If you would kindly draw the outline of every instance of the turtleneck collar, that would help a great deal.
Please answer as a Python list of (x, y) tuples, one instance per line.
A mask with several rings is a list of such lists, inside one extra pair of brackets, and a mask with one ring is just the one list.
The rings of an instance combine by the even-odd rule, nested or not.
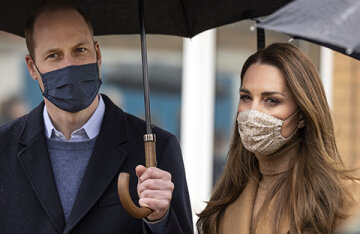
[(282, 173), (290, 169), (291, 167), (291, 162), (292, 160), (296, 155), (299, 149), (301, 139), (298, 137), (296, 137), (291, 140), (282, 148), (274, 153), (270, 155), (263, 156), (259, 155), (255, 155), (259, 162), (259, 166), (261, 174), (264, 175), (277, 175)]

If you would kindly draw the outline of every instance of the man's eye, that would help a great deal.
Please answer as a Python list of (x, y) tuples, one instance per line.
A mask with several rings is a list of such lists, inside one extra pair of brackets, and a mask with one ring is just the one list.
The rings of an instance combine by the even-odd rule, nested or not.
[(76, 52), (81, 53), (85, 52), (87, 50), (84, 48), (76, 48)]
[(46, 58), (47, 59), (53, 59), (57, 58), (58, 55), (55, 53), (51, 53), (53, 54), (49, 54)]

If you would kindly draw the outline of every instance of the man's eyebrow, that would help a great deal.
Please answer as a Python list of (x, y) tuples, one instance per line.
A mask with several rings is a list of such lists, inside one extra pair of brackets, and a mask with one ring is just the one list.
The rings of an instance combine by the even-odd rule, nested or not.
[(59, 51), (59, 48), (52, 48), (50, 49), (49, 49), (43, 52), (43, 55), (51, 54)]
[(76, 44), (72, 47), (75, 48), (81, 46), (87, 45), (90, 43), (84, 42), (80, 42)]

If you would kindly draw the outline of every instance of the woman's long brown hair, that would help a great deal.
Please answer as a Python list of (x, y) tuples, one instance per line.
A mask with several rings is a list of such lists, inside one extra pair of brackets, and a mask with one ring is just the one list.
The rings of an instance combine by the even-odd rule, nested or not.
[[(330, 233), (334, 231), (338, 219), (345, 218), (344, 205), (346, 199), (351, 199), (351, 194), (344, 188), (343, 179), (353, 179), (345, 169), (339, 155), (335, 140), (333, 124), (330, 111), (319, 75), (315, 67), (307, 56), (294, 46), (284, 43), (275, 43), (257, 52), (248, 58), (243, 67), (241, 74), (241, 81), (246, 71), (252, 64), (259, 63), (275, 66), (282, 72), (290, 89), (294, 95), (298, 106), (301, 110), (306, 126), (298, 130), (301, 141), (300, 152), (295, 158), (293, 166), (282, 180), (280, 185), (273, 189), (265, 201), (265, 206), (274, 197), (275, 193), (278, 194), (275, 204), (276, 213), (274, 227), (275, 232), (278, 232), (284, 212), (290, 219), (290, 233)], [(198, 216), (197, 228), (199, 233), (212, 234), (218, 233), (218, 229), (226, 208), (241, 195), (250, 177), (259, 180), (259, 169), (258, 162), (255, 156), (244, 148), (237, 130), (236, 120), (229, 151), (225, 170), (218, 182), (206, 207)]]

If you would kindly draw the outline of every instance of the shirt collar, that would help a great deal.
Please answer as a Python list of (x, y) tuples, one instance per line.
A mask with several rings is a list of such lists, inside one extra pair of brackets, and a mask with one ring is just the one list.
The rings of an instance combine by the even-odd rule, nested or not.
[(71, 139), (67, 140), (63, 134), (54, 127), (47, 111), (46, 105), (44, 105), (43, 114), (44, 123), (45, 127), (45, 134), (47, 138), (66, 141), (77, 141), (81, 141), (90, 140), (96, 137), (99, 133), (103, 118), (105, 111), (105, 105), (101, 95), (97, 95), (99, 96), (99, 103), (95, 111), (88, 121), (80, 128), (76, 130), (71, 134)]

